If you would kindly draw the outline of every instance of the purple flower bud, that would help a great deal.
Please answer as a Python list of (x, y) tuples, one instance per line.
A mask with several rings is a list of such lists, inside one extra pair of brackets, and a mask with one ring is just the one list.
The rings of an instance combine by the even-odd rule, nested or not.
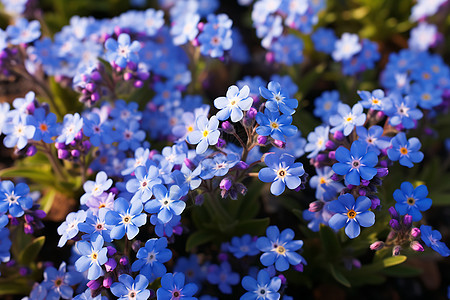
[(29, 157), (33, 156), (37, 153), (37, 149), (34, 145), (30, 145), (27, 150), (26, 152), (26, 156), (30, 156)]
[(100, 96), (98, 92), (95, 92), (91, 94), (91, 97), (90, 97), (93, 102), (95, 102), (99, 100), (100, 98)]
[(91, 145), (90, 141), (86, 140), (82, 142), (82, 144), (83, 148), (87, 151), (90, 149), (92, 144)]
[(321, 210), (322, 210), (323, 206), (324, 206), (324, 202), (322, 201), (314, 201), (309, 204), (309, 206), (308, 210), (311, 212), (317, 212)]
[(10, 218), (10, 225), (16, 226), (19, 225), (20, 222), (19, 221), (16, 217), (13, 217), (10, 215), (7, 216)]
[(327, 160), (327, 155), (325, 154), (318, 154), (316, 158), (317, 161), (320, 162), (325, 162), (323, 161)]
[(34, 232), (34, 230), (33, 228), (30, 224), (26, 224), (25, 222), (24, 227), (24, 233), (27, 234), (33, 234)]
[(111, 257), (112, 256), (117, 252), (116, 248), (115, 248), (112, 246), (107, 246), (107, 255)]
[(246, 116), (251, 119), (254, 119), (255, 118), (257, 114), (257, 110), (255, 108), (251, 107), (247, 112), (247, 115)]
[(137, 88), (141, 88), (143, 85), (143, 81), (139, 80), (136, 80), (133, 84), (134, 87)]
[(95, 81), (99, 81), (103, 78), (102, 77), (98, 71), (95, 71), (91, 73), (91, 79)]
[(412, 228), (411, 231), (411, 236), (415, 238), (418, 238), (420, 236), (421, 232), (419, 228)]
[(258, 135), (257, 140), (258, 145), (264, 146), (267, 142), (267, 137), (265, 136), (259, 136)]
[(204, 196), (201, 194), (200, 194), (196, 196), (195, 199), (195, 205), (199, 206), (203, 204), (204, 200)]
[(382, 119), (384, 116), (385, 115), (384, 112), (380, 111), (378, 111), (376, 115), (377, 120), (378, 119)]
[(204, 22), (199, 22), (197, 25), (197, 27), (199, 31), (203, 31), (205, 25)]
[(270, 52), (267, 52), (265, 56), (266, 61), (269, 63), (273, 63), (275, 61), (275, 57), (274, 59), (275, 56), (274, 53)]
[(119, 261), (120, 264), (124, 266), (128, 265), (129, 264), (129, 260), (128, 257), (124, 256), (122, 256)]
[(83, 137), (83, 134), (81, 130), (78, 132), (77, 133), (74, 138), (76, 141), (81, 141)]
[(400, 255), (401, 247), (402, 246), (397, 245), (395, 246), (394, 246), (392, 254), (393, 256), (397, 256)]
[(184, 163), (190, 170), (194, 170), (196, 167), (196, 166), (190, 159), (186, 158), (184, 159)]
[(377, 208), (380, 204), (380, 199), (377, 197), (373, 197), (375, 198), (370, 199), (372, 203), (371, 204), (371, 208), (372, 210)]
[(100, 281), (98, 280), (92, 280), (88, 282), (87, 285), (91, 290), (97, 290), (100, 286)]
[(298, 264), (294, 266), (294, 270), (298, 271), (299, 272), (303, 272), (304, 268), (303, 264), (301, 263)]
[(225, 140), (224, 140), (220, 138), (219, 137), (217, 144), (215, 145), (219, 148), (222, 148), (226, 146), (226, 144)]
[(285, 142), (284, 142), (280, 140), (273, 140), (273, 142), (274, 146), (278, 148), (283, 149), (285, 148)]
[(80, 155), (80, 151), (75, 149), (73, 150), (71, 150), (71, 155), (74, 157), (79, 157)]
[(103, 284), (102, 282), (103, 287), (108, 288), (110, 288), (113, 282), (113, 278), (109, 276), (107, 278), (106, 276), (103, 280)]
[(374, 251), (381, 250), (383, 247), (384, 249), (385, 243), (382, 241), (377, 241), (375, 242), (370, 245), (370, 249)]
[(406, 227), (410, 227), (412, 224), (412, 216), (408, 214), (406, 214), (403, 218), (403, 223)]
[(59, 150), (60, 149), (65, 149), (66, 147), (67, 146), (63, 143), (55, 143), (55, 148)]
[(111, 272), (112, 271), (117, 267), (117, 263), (115, 259), (113, 258), (111, 256), (105, 264), (105, 268), (107, 272)]
[(348, 183), (347, 188), (348, 190), (352, 190), (354, 186), (355, 185), (349, 184)]
[(227, 134), (231, 134), (235, 133), (235, 129), (233, 125), (228, 121), (224, 121), (226, 122), (223, 122), (221, 126), (224, 132), (229, 133)]
[[(11, 259), (6, 263), (6, 267), (11, 268), (9, 267), (13, 267), (16, 263), (17, 262), (13, 259)], [(53, 266), (52, 264), (51, 266)]]
[(87, 83), (85, 87), (87, 91), (91, 92), (91, 93), (95, 91), (96, 87), (97, 86), (93, 83)]
[(417, 241), (412, 241), (414, 242), (411, 242), (410, 246), (412, 250), (419, 252), (423, 252), (424, 250), (423, 246)]
[(33, 216), (29, 215), (30, 214), (25, 214), (24, 217), (24, 219), (26, 223), (30, 223), (34, 221), (34, 220)]
[(219, 185), (220, 189), (224, 190), (228, 190), (227, 191), (231, 188), (232, 185), (232, 182), (230, 178), (227, 177), (222, 179)]
[(339, 140), (337, 141), (342, 141), (345, 137), (341, 131), (336, 131), (334, 134), (334, 139)]
[(21, 276), (25, 276), (29, 273), (29, 269), (26, 267), (20, 267), (19, 269), (19, 273)]
[(395, 230), (398, 230), (400, 227), (400, 225), (397, 219), (392, 219), (389, 221), (389, 225)]
[(357, 259), (353, 258), (355, 259), (352, 259), (352, 263), (353, 267), (357, 268), (357, 269), (361, 268), (361, 262)]
[(138, 72), (138, 74), (137, 75), (140, 80), (143, 81), (147, 80), (150, 76), (151, 75), (147, 72)]
[(177, 226), (173, 227), (173, 233), (177, 235), (181, 235), (183, 233), (183, 229), (182, 226)]
[(367, 192), (366, 190), (361, 188), (358, 192), (360, 196), (366, 196)]
[(383, 177), (387, 176), (389, 172), (388, 169), (389, 168), (378, 168), (377, 170), (377, 174), (379, 177)]
[(132, 79), (133, 78), (133, 74), (129, 72), (125, 72), (127, 73), (124, 73), (123, 77), (125, 81), (128, 81)]
[(394, 207), (390, 207), (388, 210), (391, 217), (391, 218), (396, 219), (400, 218), (399, 217), (398, 213), (395, 209)]
[(361, 179), (361, 185), (363, 186), (367, 186), (365, 187), (369, 186), (370, 182), (370, 180)]
[(332, 174), (330, 178), (334, 181), (340, 181), (340, 178), (338, 174), (334, 173), (335, 174)]
[(248, 168), (248, 164), (243, 161), (241, 161), (235, 166), (239, 169), (244, 170)]
[(36, 210), (34, 213), (35, 217), (39, 219), (44, 219), (42, 218), (46, 217), (46, 213), (42, 210)]
[(332, 160), (336, 159), (335, 158), (335, 151), (330, 151), (328, 154), (328, 158)]
[[(383, 156), (387, 156), (387, 149), (381, 149), (380, 151), (380, 155)], [(384, 161), (380, 161), (380, 163), (382, 162)], [(388, 162), (386, 161), (385, 161), (386, 163)]]
[(328, 140), (325, 145), (326, 149), (328, 150), (332, 150), (336, 149), (336, 145), (333, 141), (329, 140)]

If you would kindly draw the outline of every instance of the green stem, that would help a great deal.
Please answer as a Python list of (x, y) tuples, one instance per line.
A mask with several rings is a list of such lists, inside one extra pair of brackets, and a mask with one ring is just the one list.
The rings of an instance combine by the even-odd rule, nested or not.
[(50, 146), (45, 143), (46, 142), (41, 141), (43, 146), (44, 153), (47, 157), (52, 167), (58, 178), (62, 179), (66, 177), (63, 172), (61, 168), (61, 166), (55, 158), (55, 156), (54, 156)]

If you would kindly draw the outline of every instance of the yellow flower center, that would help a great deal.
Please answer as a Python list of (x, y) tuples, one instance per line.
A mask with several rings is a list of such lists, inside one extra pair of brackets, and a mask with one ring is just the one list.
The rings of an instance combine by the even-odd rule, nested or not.
[(282, 246), (277, 246), (275, 250), (278, 254), (283, 255), (286, 253), (286, 249)]
[(281, 178), (283, 178), (287, 175), (287, 171), (284, 169), (282, 168), (277, 171), (277, 176)]
[(271, 122), (270, 124), (271, 128), (276, 129), (280, 128), (279, 127), (278, 123), (274, 122)]
[(402, 155), (406, 155), (408, 153), (408, 149), (406, 147), (402, 147), (400, 148), (400, 152)]
[(348, 218), (350, 219), (354, 219), (356, 217), (357, 213), (352, 209), (348, 211), (347, 214)]
[(320, 180), (320, 184), (325, 184), (326, 183), (326, 179), (323, 177), (321, 177)]
[(412, 205), (414, 205), (416, 200), (414, 198), (410, 197), (408, 198), (407, 199), (407, 204)]
[(209, 131), (208, 130), (204, 130), (203, 133), (203, 137), (207, 137), (209, 133)]

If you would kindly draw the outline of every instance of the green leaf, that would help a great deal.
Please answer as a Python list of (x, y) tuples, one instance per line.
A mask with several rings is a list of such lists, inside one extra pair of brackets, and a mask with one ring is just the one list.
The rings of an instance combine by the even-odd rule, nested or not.
[(42, 167), (16, 166), (0, 170), (0, 177), (5, 178), (5, 177), (14, 178), (18, 177), (27, 178), (37, 183), (45, 185), (50, 186), (54, 185), (55, 181), (54, 175), (47, 171)]
[(186, 245), (186, 251), (190, 251), (191, 250), (195, 247), (202, 245), (211, 241), (215, 238), (215, 236), (214, 232), (203, 230), (199, 230), (190, 235), (187, 240)]
[(326, 258), (330, 261), (333, 261), (337, 259), (340, 255), (341, 251), (341, 247), (336, 234), (331, 228), (327, 226), (321, 225), (319, 232), (320, 237), (325, 253)]
[(390, 257), (385, 259), (381, 262), (384, 268), (388, 268), (389, 267), (398, 265), (406, 261), (407, 257), (408, 256), (399, 255), (401, 256), (396, 256)]
[(45, 242), (45, 236), (42, 236), (35, 239), (24, 249), (20, 252), (18, 260), (22, 265), (29, 266), (36, 258), (39, 253)]
[(48, 213), (50, 210), (54, 201), (56, 194), (57, 193), (55, 189), (48, 189), (40, 200), (41, 209), (46, 213)]
[(423, 270), (418, 268), (406, 265), (397, 265), (395, 266), (389, 267), (383, 270), (383, 274), (388, 276), (395, 277), (403, 278), (406, 277), (416, 277), (422, 274)]
[(27, 282), (25, 278), (11, 278), (9, 279), (0, 281), (0, 295), (18, 295), (29, 294), (32, 285), (28, 282)]
[(329, 264), (329, 267), (331, 275), (340, 283), (346, 287), (350, 288), (351, 286), (350, 281), (338, 270), (331, 264)]
[(242, 221), (236, 226), (234, 231), (233, 234), (235, 236), (241, 236), (245, 234), (258, 235), (262, 235), (265, 231), (270, 222), (270, 218), (266, 218), (262, 219), (255, 219)]

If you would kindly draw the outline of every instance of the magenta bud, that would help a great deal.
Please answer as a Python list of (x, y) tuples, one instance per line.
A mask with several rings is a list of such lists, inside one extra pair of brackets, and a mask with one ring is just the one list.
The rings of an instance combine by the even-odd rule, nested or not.
[(90, 97), (93, 102), (94, 100), (94, 102), (99, 100), (100, 98), (100, 94), (99, 96), (98, 92), (93, 92), (95, 93), (92, 93)]
[(92, 290), (97, 290), (100, 286), (100, 281), (98, 280), (90, 280), (87, 284), (88, 287)]
[(421, 232), (419, 228), (412, 228), (411, 231), (411, 236), (415, 238), (418, 238), (420, 236)]
[(424, 250), (423, 246), (417, 241), (412, 241), (414, 242), (411, 242), (410, 246), (412, 250), (419, 252), (423, 252)]
[(255, 108), (251, 107), (247, 112), (247, 116), (248, 118), (253, 119), (255, 118), (257, 114), (257, 110)]
[(308, 210), (311, 212), (320, 212), (318, 211), (322, 210), (323, 206), (324, 206), (324, 202), (322, 201), (314, 201), (309, 204), (309, 206)]
[(266, 61), (269, 63), (273, 63), (275, 61), (275, 57), (274, 53), (270, 52), (267, 52), (265, 56)]
[(228, 121), (226, 121), (222, 123), (221, 126), (224, 132), (229, 133), (227, 134), (231, 134), (235, 133), (235, 131), (234, 126)]
[(273, 144), (278, 148), (284, 149), (285, 147), (285, 142), (284, 142), (280, 140), (273, 140)]
[(195, 47), (201, 46), (200, 45), (200, 43), (197, 38), (194, 38), (191, 42), (191, 44)]
[(83, 147), (86, 151), (90, 149), (91, 148), (91, 144), (90, 141), (86, 140), (82, 142), (82, 145)]
[(393, 256), (397, 256), (400, 255), (401, 247), (402, 246), (397, 245), (395, 246), (394, 247), (392, 253)]
[(147, 80), (150, 76), (149, 72), (138, 72), (137, 77), (138, 75), (139, 80), (143, 81)]
[(232, 187), (232, 180), (231, 182), (230, 178), (227, 177), (222, 179), (219, 185), (220, 189), (225, 190), (229, 191), (228, 190)]
[(197, 25), (197, 27), (199, 31), (203, 31), (205, 25), (204, 22), (199, 22)]
[(75, 149), (73, 150), (71, 150), (71, 155), (74, 157), (79, 157), (80, 155), (80, 151)]
[(332, 160), (336, 159), (335, 158), (335, 151), (330, 151), (328, 154), (328, 158)]
[(381, 250), (383, 247), (384, 249), (385, 243), (382, 241), (377, 241), (375, 242), (370, 245), (370, 249), (374, 251)]
[(65, 149), (66, 147), (67, 146), (63, 143), (55, 143), (55, 148), (58, 149)]
[(265, 136), (259, 136), (258, 135), (257, 140), (258, 145), (264, 146), (267, 142), (267, 137)]
[(184, 159), (184, 163), (190, 170), (194, 170), (196, 167), (195, 165), (190, 159), (186, 158)]
[(219, 148), (222, 148), (226, 146), (226, 143), (224, 139), (220, 138), (219, 137), (217, 144), (215, 145)]
[(123, 77), (125, 81), (128, 81), (132, 79), (133, 78), (133, 74), (128, 72), (127, 72), (125, 73), (124, 73)]
[(34, 145), (30, 145), (27, 150), (26, 153), (26, 155), (30, 157), (36, 154), (37, 153), (37, 149)]
[(119, 261), (120, 264), (124, 266), (128, 265), (129, 264), (129, 260), (128, 257), (124, 256), (122, 256)]
[(151, 150), (149, 154), (149, 159), (153, 159), (153, 157), (155, 154), (159, 154), (157, 150)]
[(347, 189), (352, 190), (354, 186), (355, 185), (349, 184), (347, 185)]
[(58, 154), (58, 158), (61, 159), (67, 159), (69, 155), (69, 152), (66, 150), (59, 149), (57, 152)]
[(105, 277), (103, 280), (103, 284), (102, 282), (103, 287), (108, 288), (110, 288), (113, 282), (113, 278), (108, 276), (109, 277)]
[(102, 77), (98, 71), (95, 71), (91, 73), (91, 79), (95, 81), (99, 81), (103, 78)]
[(105, 268), (107, 272), (111, 272), (112, 271), (117, 267), (117, 263), (115, 259), (113, 258), (111, 256), (105, 264)]
[(24, 219), (26, 223), (30, 223), (34, 221), (34, 220), (33, 216), (29, 215), (30, 214), (25, 214), (24, 217)]
[(108, 256), (112, 256), (117, 252), (116, 248), (115, 248), (111, 246), (107, 246), (107, 254)]
[(29, 224), (25, 223), (24, 226), (24, 233), (27, 234), (33, 234), (34, 232), (34, 231), (33, 227)]
[(195, 199), (195, 205), (198, 205), (199, 206), (203, 204), (204, 200), (204, 196), (201, 194), (200, 194), (196, 196)]
[(319, 162), (325, 162), (323, 161), (327, 160), (328, 155), (327, 157), (327, 155), (322, 153), (323, 154), (319, 154), (316, 156), (316, 160)]
[(372, 199), (370, 199), (372, 203), (371, 204), (371, 209), (376, 209), (380, 204), (380, 199), (376, 197)]
[(134, 87), (137, 88), (141, 88), (143, 85), (143, 81), (139, 80), (136, 80), (133, 84)]
[(331, 150), (335, 149), (336, 147), (335, 143), (333, 142), (334, 141), (328, 140), (325, 145), (326, 149)]
[(330, 178), (334, 181), (340, 181), (340, 178), (338, 174), (334, 173), (335, 174), (332, 174)]
[(378, 168), (377, 170), (377, 174), (379, 177), (383, 177), (387, 176), (389, 172), (388, 169), (389, 168)]
[(182, 226), (177, 226), (173, 227), (173, 233), (177, 235), (181, 235), (183, 233), (183, 229)]
[(93, 83), (87, 83), (85, 87), (86, 89), (87, 90), (92, 93), (93, 92), (95, 91), (96, 87), (97, 86)]
[(412, 216), (408, 214), (406, 214), (403, 218), (403, 223), (406, 227), (410, 227), (412, 224)]
[(360, 261), (357, 259), (352, 259), (352, 263), (353, 267), (358, 268), (358, 269), (362, 267), (360, 266), (362, 266)]
[(336, 131), (334, 134), (334, 139), (339, 140), (337, 141), (342, 141), (345, 137), (341, 131)]
[(303, 272), (304, 268), (303, 264), (301, 263), (298, 264), (294, 266), (294, 270), (298, 271), (299, 272)]
[(395, 219), (391, 219), (389, 222), (389, 224), (394, 230), (398, 230), (400, 227), (400, 226), (399, 222)]
[(382, 119), (385, 115), (384, 112), (380, 111), (378, 111), (376, 115), (377, 120), (378, 119)]
[(391, 218), (396, 219), (400, 218), (399, 217), (398, 213), (395, 209), (394, 207), (390, 207), (388, 210), (391, 217)]
[(248, 168), (248, 164), (246, 162), (242, 161), (241, 161), (235, 166), (239, 169), (244, 170)]
[(366, 196), (367, 195), (367, 191), (366, 190), (361, 188), (360, 190), (359, 188), (358, 194), (361, 196)]

